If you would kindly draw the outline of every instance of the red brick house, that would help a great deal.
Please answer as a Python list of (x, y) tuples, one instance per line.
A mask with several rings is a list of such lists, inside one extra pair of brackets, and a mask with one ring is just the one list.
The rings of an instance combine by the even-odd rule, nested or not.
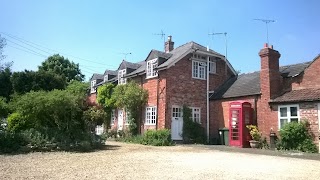
[[(142, 115), (141, 133), (148, 129), (166, 128), (171, 129), (172, 139), (177, 140), (182, 140), (182, 106), (187, 104), (192, 110), (192, 119), (208, 130), (210, 139), (219, 139), (218, 128), (229, 127), (229, 107), (231, 102), (238, 101), (250, 102), (253, 109), (253, 123), (258, 125), (264, 136), (268, 138), (271, 130), (277, 132), (284, 123), (306, 119), (310, 122), (311, 128), (317, 143), (319, 134), (320, 102), (320, 56), (316, 57), (313, 61), (297, 64), (279, 67), (280, 53), (267, 45), (259, 53), (261, 64), (261, 70), (256, 72), (238, 75), (223, 55), (194, 42), (190, 42), (175, 48), (170, 36), (165, 44), (165, 51), (151, 50), (146, 59), (138, 63), (122, 62), (116, 71), (106, 71), (104, 75), (94, 75), (91, 79), (91, 93), (87, 99), (94, 104), (96, 96), (95, 88), (103, 83), (110, 82), (121, 84), (131, 78), (149, 92), (149, 99)], [(126, 115), (123, 109), (113, 111), (111, 123), (113, 128), (122, 129), (126, 124)], [(209, 114), (207, 114), (207, 67), (209, 71)], [(209, 57), (209, 67), (206, 65)], [(208, 116), (210, 120), (206, 121)]]
[[(143, 112), (142, 119), (143, 123), (140, 128), (141, 133), (148, 129), (166, 128), (171, 129), (172, 135), (172, 139), (177, 140), (182, 140), (182, 109), (183, 105), (189, 106), (192, 110), (192, 119), (197, 122), (203, 125), (203, 127), (207, 127), (207, 101), (207, 79), (207, 61), (209, 56), (209, 90), (213, 91), (231, 77), (236, 75), (235, 71), (228, 61), (225, 61), (224, 56), (199, 44), (192, 42), (187, 43), (174, 49), (174, 43), (169, 35), (168, 41), (165, 44), (165, 52), (155, 50), (151, 50), (147, 57), (144, 61), (137, 63), (130, 63), (130, 67), (124, 66), (130, 62), (123, 61), (118, 70), (118, 84), (125, 82), (129, 79), (133, 80), (139, 84), (145, 89), (148, 90), (149, 96), (147, 105)], [(119, 109), (113, 111), (111, 123), (113, 127), (120, 129), (126, 124), (126, 116), (123, 110)], [(95, 100), (97, 92), (93, 91), (88, 98), (91, 102)], [(96, 87), (96, 76), (91, 77), (92, 88)], [(100, 74), (100, 82), (103, 82)]]
[(217, 136), (217, 127), (229, 127), (229, 104), (234, 101), (244, 100), (251, 103), (254, 110), (253, 119), (265, 137), (269, 137), (270, 131), (278, 132), (285, 123), (295, 121), (308, 120), (312, 132), (314, 136), (314, 140), (317, 145), (319, 141), (320, 99), (320, 56), (315, 57), (313, 61), (297, 64), (279, 67), (279, 63), (280, 53), (267, 45), (259, 51), (259, 55), (261, 59), (261, 70), (256, 72), (246, 74), (242, 74), (236, 77), (232, 77), (216, 90), (214, 94), (211, 98), (210, 113), (215, 115), (210, 120), (212, 123), (210, 128), (213, 129), (213, 136)]

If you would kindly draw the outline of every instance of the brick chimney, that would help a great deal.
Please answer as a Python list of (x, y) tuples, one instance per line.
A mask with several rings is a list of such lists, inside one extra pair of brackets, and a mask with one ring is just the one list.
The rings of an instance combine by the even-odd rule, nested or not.
[(279, 59), (281, 55), (278, 51), (274, 50), (272, 44), (269, 48), (267, 42), (264, 46), (264, 48), (260, 50), (259, 55), (261, 59), (261, 64), (260, 81), (260, 85), (262, 96), (260, 97), (264, 100), (268, 101), (271, 99), (273, 99), (278, 96), (281, 90), (281, 75), (279, 71)]
[(166, 53), (168, 53), (174, 49), (174, 42), (172, 40), (172, 36), (170, 36), (172, 35), (168, 36), (168, 39), (165, 43), (165, 48), (164, 48)]

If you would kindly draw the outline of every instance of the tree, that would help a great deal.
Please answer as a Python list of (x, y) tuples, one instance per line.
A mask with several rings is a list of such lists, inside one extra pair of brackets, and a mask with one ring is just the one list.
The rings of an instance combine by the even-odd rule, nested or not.
[(139, 86), (138, 84), (132, 81), (124, 85), (118, 85), (114, 90), (112, 97), (114, 99), (116, 107), (125, 108), (129, 115), (129, 129), (132, 135), (136, 135), (138, 132), (138, 128), (141, 121), (139, 120), (141, 113), (142, 107), (144, 107), (147, 102), (148, 98), (148, 91)]
[(43, 62), (41, 66), (39, 66), (39, 71), (50, 71), (54, 73), (65, 77), (66, 78), (66, 82), (69, 82), (73, 80), (82, 81), (84, 80), (84, 76), (81, 72), (79, 68), (79, 64), (75, 64), (74, 62), (70, 62), (68, 59), (63, 57), (58, 54), (56, 54), (54, 55), (49, 57)]
[(113, 110), (115, 107), (115, 100), (116, 99), (112, 98), (112, 94), (114, 90), (115, 87), (116, 86), (111, 83), (106, 83), (108, 84), (103, 85), (98, 88), (97, 99), (99, 105), (102, 106), (106, 114), (106, 119), (105, 126), (108, 127), (110, 123), (109, 124), (109, 120), (111, 119), (112, 108)]
[[(6, 57), (3, 55), (2, 54), (4, 46), (5, 48), (6, 43), (5, 39), (1, 37), (1, 33), (0, 36), (0, 61)], [(1, 69), (1, 63), (0, 65), (0, 71)]]
[(11, 81), (10, 79), (12, 74), (10, 68), (6, 67), (8, 68), (3, 69), (5, 70), (0, 70), (0, 96), (1, 96), (5, 97), (7, 101), (10, 99), (10, 95), (11, 95), (13, 90)]
[(12, 86), (15, 93), (20, 94), (24, 94), (31, 91), (40, 91), (38, 90), (50, 91), (54, 89), (65, 89), (66, 85), (65, 78), (52, 72), (38, 71), (36, 71), (38, 72), (25, 70), (26, 71), (18, 72), (14, 72), (11, 78)]

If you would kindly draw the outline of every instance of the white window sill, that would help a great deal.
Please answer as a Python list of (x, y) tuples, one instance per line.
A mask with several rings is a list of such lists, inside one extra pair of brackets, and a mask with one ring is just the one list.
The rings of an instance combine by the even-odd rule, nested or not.
[(155, 76), (146, 77), (146, 79), (150, 79), (158, 77), (158, 76), (159, 75)]
[(149, 125), (149, 126), (153, 125), (157, 125), (155, 124), (146, 124), (144, 125)]
[(205, 79), (196, 77), (191, 77), (194, 79), (202, 80), (206, 80), (206, 77)]

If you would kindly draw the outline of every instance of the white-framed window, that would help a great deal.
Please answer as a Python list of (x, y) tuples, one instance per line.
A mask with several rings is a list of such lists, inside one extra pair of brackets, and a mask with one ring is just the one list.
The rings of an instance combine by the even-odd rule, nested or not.
[(110, 124), (113, 125), (114, 125), (115, 121), (115, 112), (114, 108), (111, 112), (111, 119)]
[(108, 81), (108, 75), (105, 75), (104, 78), (104, 82)]
[(286, 123), (293, 122), (298, 122), (300, 121), (299, 110), (299, 105), (295, 104), (293, 105), (284, 105), (278, 106), (278, 121), (279, 129), (283, 128), (283, 127)]
[(150, 107), (146, 107), (146, 117), (145, 124), (148, 125), (156, 125), (156, 117), (157, 113), (156, 111), (156, 107), (152, 106), (148, 106)]
[(95, 93), (96, 92), (96, 88), (94, 87), (96, 84), (96, 80), (92, 80), (91, 83), (91, 88), (90, 92), (93, 93)]
[(195, 107), (191, 107), (192, 113), (192, 118), (193, 122), (197, 122), (197, 123), (201, 124), (201, 108)]
[(126, 84), (126, 78), (123, 78), (123, 77), (126, 73), (126, 69), (122, 69), (124, 70), (119, 70), (118, 73), (118, 84)]
[(158, 58), (147, 61), (146, 78), (150, 78), (158, 76), (158, 73), (155, 68), (157, 67), (158, 63), (158, 59), (156, 59)]
[(126, 113), (125, 116), (126, 116), (125, 121), (125, 125), (129, 125), (130, 124), (129, 121), (130, 116), (130, 112), (126, 110), (125, 113)]
[(210, 61), (209, 62), (209, 73), (211, 73), (215, 74), (216, 72), (216, 62)]
[(192, 61), (192, 77), (198, 79), (206, 79), (206, 63), (204, 62), (196, 61)]
[(97, 125), (95, 129), (95, 134), (98, 135), (102, 135), (104, 130), (104, 129), (103, 125)]

